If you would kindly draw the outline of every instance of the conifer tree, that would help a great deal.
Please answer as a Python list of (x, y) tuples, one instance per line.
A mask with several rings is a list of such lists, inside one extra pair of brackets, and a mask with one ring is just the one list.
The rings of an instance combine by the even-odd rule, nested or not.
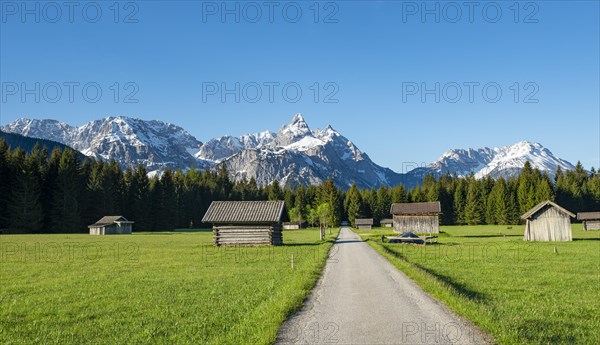
[(157, 224), (158, 230), (165, 231), (173, 231), (178, 223), (177, 212), (179, 208), (175, 185), (173, 172), (170, 168), (166, 168), (161, 175), (159, 182), (161, 194), (157, 195), (158, 200), (161, 204), (159, 207), (159, 221)]
[(404, 203), (408, 202), (408, 200), (405, 186), (403, 184), (399, 184), (399, 185), (393, 188), (391, 194), (393, 203)]
[(354, 224), (354, 219), (362, 217), (363, 209), (363, 201), (361, 195), (356, 186), (356, 184), (353, 184), (346, 195), (345, 203), (345, 207), (347, 212), (347, 218), (350, 223)]
[(52, 228), (54, 232), (79, 232), (82, 227), (86, 226), (80, 222), (80, 195), (82, 191), (81, 187), (82, 185), (79, 173), (79, 162), (74, 151), (66, 148), (62, 152), (58, 167), (56, 179), (56, 188), (53, 197), (52, 208), (51, 212), (52, 218)]
[(277, 180), (274, 180), (271, 184), (269, 189), (268, 200), (282, 200), (284, 199), (284, 195), (282, 190)]
[(298, 209), (300, 213), (301, 219), (305, 220), (307, 219), (306, 208), (307, 203), (306, 198), (305, 190), (303, 186), (299, 186), (296, 190), (294, 201), (294, 207)]
[[(9, 160), (10, 151), (5, 141), (0, 137), (0, 210), (7, 210), (10, 195), (12, 186), (13, 185), (12, 180), (15, 174), (12, 171), (11, 166)], [(0, 228), (7, 228), (10, 218), (7, 212), (0, 212)]]
[(480, 186), (474, 178), (470, 176), (468, 186), (465, 209), (464, 210), (464, 214), (465, 220), (468, 225), (478, 225), (483, 223), (485, 206), (483, 202), (482, 190)]
[(464, 179), (459, 179), (456, 184), (454, 192), (453, 205), (455, 218), (454, 223), (457, 224), (466, 224), (466, 220), (464, 211), (465, 211), (466, 200), (467, 188), (466, 183)]
[(7, 209), (10, 219), (9, 223), (10, 227), (13, 231), (25, 233), (37, 232), (42, 228), (43, 222), (43, 212), (40, 200), (40, 187), (38, 166), (33, 155), (26, 156), (19, 147), (13, 154), (15, 159), (19, 163), (15, 172), (16, 174), (14, 182), (11, 188), (10, 201)]
[(384, 218), (390, 217), (390, 210), (392, 202), (391, 201), (391, 196), (387, 187), (381, 186), (377, 192), (377, 216), (375, 221), (379, 221)]

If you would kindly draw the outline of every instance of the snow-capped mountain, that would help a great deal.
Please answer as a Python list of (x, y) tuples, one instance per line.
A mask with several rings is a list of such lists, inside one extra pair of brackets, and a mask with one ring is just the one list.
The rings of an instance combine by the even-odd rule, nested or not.
[(200, 149), (202, 143), (180, 127), (160, 121), (146, 121), (130, 117), (118, 116), (92, 121), (80, 127), (75, 127), (55, 120), (19, 119), (3, 127), (3, 131), (38, 138), (56, 141), (80, 151), (87, 156), (106, 159), (113, 159), (124, 167), (135, 166), (140, 163), (146, 166), (149, 171), (159, 171), (167, 167), (175, 168), (180, 167), (202, 167), (202, 163), (192, 156)]
[(300, 185), (318, 184), (331, 176), (339, 187), (347, 188), (353, 183), (362, 188), (378, 187), (382, 185), (391, 186), (400, 183), (401, 175), (373, 163), (368, 156), (360, 151), (353, 143), (329, 126), (323, 130), (311, 130), (301, 114), (296, 114), (288, 125), (283, 126), (277, 133), (266, 132), (238, 137), (222, 137), (206, 142), (201, 148), (197, 157), (204, 160), (225, 163), (234, 180), (249, 179), (253, 176), (259, 185), (271, 184), (275, 179), (284, 186), (293, 187)]
[(275, 138), (275, 134), (269, 131), (255, 134), (243, 135), (239, 137), (228, 136), (224, 136), (209, 140), (205, 143), (195, 155), (199, 159), (211, 162), (218, 163), (231, 156), (245, 149), (253, 149), (262, 147), (270, 143)]
[(224, 136), (209, 140), (203, 144), (181, 127), (159, 121), (149, 121), (121, 116), (92, 121), (78, 128), (55, 120), (41, 120), (19, 119), (2, 128), (4, 132), (51, 140), (70, 146), (88, 156), (106, 159), (114, 159), (124, 167), (135, 166), (140, 163), (146, 166), (149, 172), (161, 172), (165, 167), (186, 169), (192, 167), (203, 169), (217, 169), (222, 162), (226, 165), (231, 176), (235, 180), (255, 178), (259, 185), (267, 185), (276, 180), (283, 186), (291, 187), (320, 183), (331, 176), (340, 188), (347, 188), (354, 182), (361, 188), (392, 186), (402, 183), (409, 187), (419, 183), (426, 174), (441, 175), (447, 173), (465, 176), (473, 172), (477, 178), (517, 175), (528, 160), (534, 168), (542, 170), (553, 176), (559, 165), (564, 170), (575, 169), (572, 164), (555, 156), (540, 144), (524, 141), (505, 147), (473, 149), (456, 149), (445, 152), (437, 161), (404, 174), (400, 174), (376, 164), (349, 140), (331, 127), (311, 130), (302, 115), (296, 114), (290, 123), (282, 127), (275, 133), (268, 131), (236, 137)]
[(473, 172), (476, 178), (490, 176), (494, 178), (514, 176), (520, 172), (526, 162), (530, 162), (532, 167), (546, 172), (553, 177), (559, 165), (564, 170), (571, 170), (575, 168), (571, 163), (556, 157), (549, 150), (538, 143), (533, 143), (526, 141), (522, 141), (513, 145), (493, 148), (467, 149), (456, 149), (445, 152), (439, 159), (425, 167), (415, 169), (407, 173), (417, 178), (429, 173), (438, 176), (447, 173), (465, 176)]

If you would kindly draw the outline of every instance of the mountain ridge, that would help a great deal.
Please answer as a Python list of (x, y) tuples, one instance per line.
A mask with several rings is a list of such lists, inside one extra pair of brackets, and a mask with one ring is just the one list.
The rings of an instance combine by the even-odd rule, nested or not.
[(123, 116), (114, 116), (92, 121), (77, 127), (55, 120), (42, 120), (22, 118), (12, 122), (1, 128), (5, 132), (56, 141), (80, 151), (87, 156), (105, 159), (114, 159), (125, 168), (142, 164), (152, 173), (158, 173), (168, 167), (173, 169), (182, 168), (216, 169), (220, 164), (225, 164), (233, 180), (254, 178), (259, 185), (266, 185), (277, 179), (283, 187), (295, 187), (300, 185), (317, 184), (331, 177), (339, 187), (346, 189), (354, 182), (361, 188), (376, 188), (380, 186), (394, 186), (400, 183), (411, 186), (419, 183), (426, 174), (438, 176), (448, 173), (463, 176), (473, 173), (478, 178), (489, 176), (496, 178), (517, 175), (527, 160), (535, 167), (553, 176), (559, 166), (564, 170), (574, 170), (573, 164), (556, 156), (541, 144), (522, 140), (516, 144), (491, 148), (485, 147), (477, 149), (452, 149), (445, 152), (434, 162), (405, 173), (399, 173), (376, 164), (350, 140), (329, 125), (324, 129), (311, 129), (301, 114), (296, 114), (289, 123), (283, 126), (276, 132), (266, 131), (238, 136), (225, 135), (211, 139), (203, 143), (180, 126), (157, 120), (142, 120), (138, 118)]

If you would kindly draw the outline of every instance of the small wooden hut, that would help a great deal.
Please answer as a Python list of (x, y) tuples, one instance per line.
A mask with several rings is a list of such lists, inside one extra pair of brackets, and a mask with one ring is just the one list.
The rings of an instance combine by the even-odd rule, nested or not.
[(365, 230), (371, 230), (374, 222), (373, 218), (356, 218), (355, 221), (355, 228), (358, 229)]
[(401, 234), (406, 232), (434, 234), (439, 233), (439, 215), (441, 212), (441, 207), (440, 202), (423, 202), (419, 203), (393, 203), (389, 212), (393, 215), (393, 223), (394, 231)]
[(286, 222), (282, 223), (283, 225), (283, 229), (286, 230), (296, 230), (306, 228), (306, 222), (302, 221), (297, 221), (293, 222)]
[(600, 211), (595, 211), (597, 212), (581, 212), (577, 214), (577, 219), (583, 222), (583, 228), (585, 231), (592, 230), (600, 230)]
[(526, 221), (524, 240), (529, 241), (572, 241), (572, 234), (570, 218), (576, 215), (563, 208), (553, 202), (548, 200), (540, 203), (520, 217)]
[(297, 230), (301, 228), (300, 223), (301, 222), (284, 222), (283, 225), (283, 229), (286, 230)]
[(124, 216), (105, 216), (99, 220), (94, 224), (88, 226), (91, 235), (102, 235), (125, 234), (132, 234), (132, 224), (135, 222), (127, 220)]
[(283, 244), (282, 233), (282, 221), (285, 214), (285, 205), (284, 201), (213, 201), (203, 218), (202, 222), (213, 224), (213, 244), (216, 246), (245, 246), (268, 245), (279, 245)]
[(380, 221), (380, 225), (383, 227), (392, 227), (393, 225), (393, 219), (383, 219)]

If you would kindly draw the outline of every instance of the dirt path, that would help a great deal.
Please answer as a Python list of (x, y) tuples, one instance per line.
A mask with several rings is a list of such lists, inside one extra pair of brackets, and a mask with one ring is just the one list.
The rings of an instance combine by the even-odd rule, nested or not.
[(487, 337), (472, 325), (452, 313), (440, 303), (424, 292), (404, 274), (397, 269), (349, 229), (342, 228), (324, 271), (323, 275), (307, 301), (305, 307), (285, 322), (278, 334), (278, 344), (485, 344)]

